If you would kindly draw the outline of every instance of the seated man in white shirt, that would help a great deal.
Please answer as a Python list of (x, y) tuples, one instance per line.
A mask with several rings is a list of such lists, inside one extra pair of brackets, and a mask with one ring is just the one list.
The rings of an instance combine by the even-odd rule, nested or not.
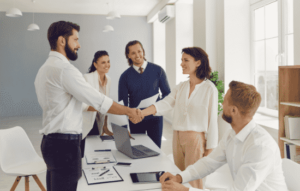
[(230, 191), (288, 191), (283, 174), (281, 157), (278, 145), (268, 132), (254, 122), (253, 117), (261, 102), (261, 97), (254, 86), (235, 81), (232, 81), (229, 85), (230, 88), (225, 95), (223, 105), (223, 119), (231, 124), (232, 128), (225, 133), (218, 146), (210, 155), (199, 160), (194, 164), (189, 166), (186, 170), (175, 176), (169, 173), (166, 173), (160, 177), (163, 191), (194, 191), (202, 189), (188, 188), (179, 183), (185, 183), (194, 180), (203, 178), (213, 172), (226, 163), (228, 163), (234, 182), (227, 190)]

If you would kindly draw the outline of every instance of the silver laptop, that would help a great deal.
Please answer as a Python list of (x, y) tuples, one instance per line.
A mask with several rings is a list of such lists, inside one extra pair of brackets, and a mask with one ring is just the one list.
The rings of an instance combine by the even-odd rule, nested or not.
[(111, 123), (114, 136), (115, 143), (118, 150), (124, 154), (134, 159), (150, 157), (159, 155), (161, 153), (159, 153), (148, 148), (142, 145), (131, 146), (130, 138), (127, 129), (118, 125)]

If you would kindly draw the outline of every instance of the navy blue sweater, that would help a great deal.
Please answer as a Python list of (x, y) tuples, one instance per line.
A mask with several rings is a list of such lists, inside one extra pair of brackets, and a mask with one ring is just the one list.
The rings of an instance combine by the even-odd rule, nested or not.
[(150, 97), (159, 93), (159, 88), (161, 91), (163, 97), (158, 97), (157, 101), (162, 99), (170, 93), (170, 89), (165, 72), (161, 67), (155, 64), (148, 62), (146, 69), (144, 70), (143, 74), (138, 73), (132, 66), (125, 71), (123, 73), (120, 78), (119, 83), (119, 92), (118, 90), (119, 97), (119, 101), (123, 100), (125, 106), (130, 106), (128, 107), (134, 108), (138, 106), (142, 100)]

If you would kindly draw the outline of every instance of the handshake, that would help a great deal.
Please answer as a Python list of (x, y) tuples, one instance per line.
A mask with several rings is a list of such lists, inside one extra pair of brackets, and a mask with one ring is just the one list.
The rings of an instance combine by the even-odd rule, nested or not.
[(141, 110), (137, 108), (130, 108), (130, 109), (128, 113), (129, 120), (133, 123), (136, 124), (140, 122), (144, 119), (145, 116), (143, 115)]

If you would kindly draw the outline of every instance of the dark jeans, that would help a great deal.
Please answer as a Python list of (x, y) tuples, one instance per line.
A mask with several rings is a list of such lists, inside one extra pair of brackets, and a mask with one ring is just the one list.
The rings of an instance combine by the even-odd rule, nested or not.
[(134, 124), (130, 121), (129, 120), (130, 130), (131, 134), (146, 134), (146, 130), (147, 132), (147, 134), (158, 147), (161, 148), (162, 131), (163, 127), (163, 117), (161, 116), (154, 116), (156, 117), (151, 116), (150, 118), (146, 119), (146, 118), (142, 121), (140, 123)]
[(82, 174), (81, 158), (81, 154), (80, 145), (81, 140), (71, 140), (57, 139), (51, 138), (44, 136), (42, 141), (41, 148), (42, 154), (45, 162), (47, 166), (47, 173), (46, 177), (47, 191), (76, 191), (78, 181)]

